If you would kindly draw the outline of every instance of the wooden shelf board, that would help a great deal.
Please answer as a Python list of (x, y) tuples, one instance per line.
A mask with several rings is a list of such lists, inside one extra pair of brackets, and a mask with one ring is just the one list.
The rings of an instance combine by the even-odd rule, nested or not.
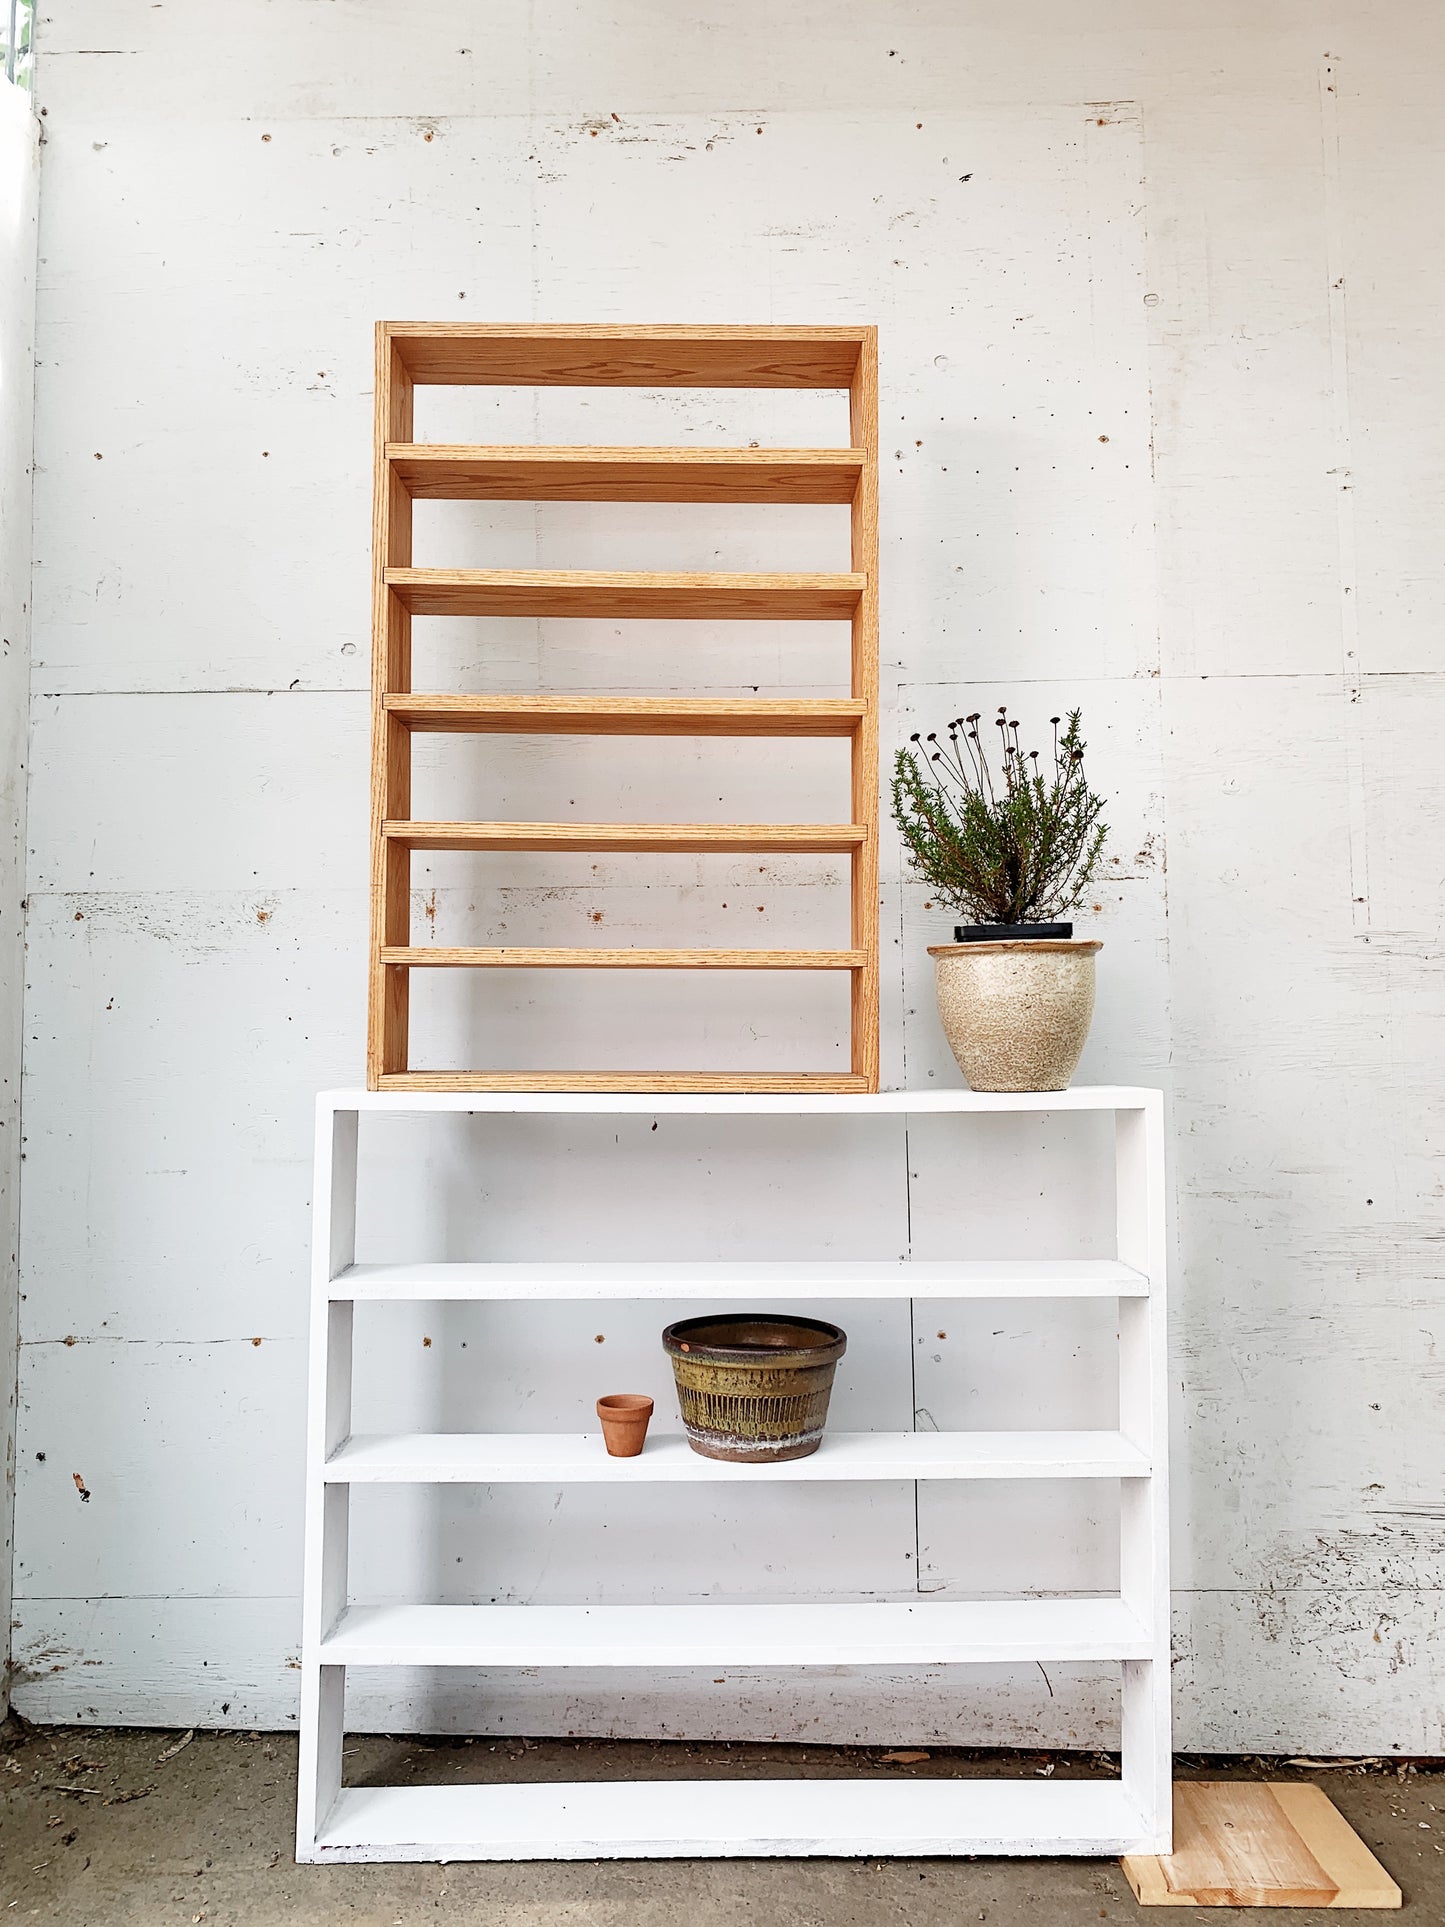
[(351, 1437), (329, 1457), (324, 1476), (332, 1483), (617, 1484), (752, 1482), (767, 1483), (1047, 1478), (1052, 1479), (1146, 1477), (1150, 1458), (1119, 1432), (827, 1432), (818, 1451), (805, 1458), (784, 1463), (751, 1465), (712, 1460), (693, 1451), (682, 1434), (650, 1430), (643, 1452), (632, 1458), (610, 1458), (599, 1434), (411, 1434)]
[(1124, 1857), (1123, 1870), (1141, 1906), (1189, 1907), (1399, 1909), (1402, 1891), (1321, 1789), (1308, 1783), (1180, 1782), (1174, 1785), (1174, 1850), (1169, 1856), (1144, 1853)]
[(379, 958), (384, 965), (413, 968), (442, 967), (609, 969), (852, 971), (864, 968), (864, 952), (854, 950), (816, 951), (636, 948), (607, 949), (569, 948), (407, 946), (382, 948)]
[(863, 1778), (689, 1780), (342, 1788), (313, 1845), (297, 1857), (315, 1862), (463, 1861), (822, 1855), (837, 1857), (1059, 1854), (1112, 1858), (1143, 1839), (1144, 1826), (1118, 1780), (932, 1778), (878, 1774)]
[(868, 457), (855, 449), (729, 449), (642, 447), (487, 447), (463, 445), (391, 443), (385, 450), (393, 471), (413, 499), (816, 504), (851, 504)]
[(765, 1093), (795, 1095), (863, 1094), (870, 1088), (867, 1076), (849, 1073), (645, 1072), (447, 1072), (415, 1070), (380, 1074), (378, 1093), (466, 1094), (470, 1093), (523, 1094), (722, 1094)]
[(320, 1664), (368, 1666), (612, 1666), (705, 1667), (986, 1664), (1052, 1660), (1078, 1662), (1151, 1658), (1154, 1650), (1148, 1631), (1119, 1597), (954, 1602), (561, 1606), (467, 1605), (349, 1605), (320, 1646)]
[(910, 1300), (1129, 1298), (1149, 1295), (1149, 1283), (1142, 1273), (1114, 1259), (1030, 1260), (899, 1260), (822, 1259), (761, 1261), (593, 1261), (469, 1262), (349, 1265), (328, 1287), (333, 1299), (343, 1301), (696, 1300), (714, 1302), (857, 1299)]
[(383, 700), (385, 712), (414, 731), (455, 733), (621, 735), (627, 736), (850, 737), (857, 731), (868, 709), (861, 699), (668, 698), (541, 695), (422, 694), (387, 694)]
[(877, 338), (872, 327), (620, 326), (392, 322), (383, 328), (412, 383), (455, 385), (816, 388), (848, 388), (853, 381), (863, 350)]
[(760, 1079), (743, 1074), (744, 1084), (724, 1094), (681, 1090), (660, 1097), (616, 1091), (609, 1095), (573, 1090), (568, 1087), (529, 1085), (520, 1078), (508, 1092), (433, 1091), (412, 1104), (387, 1091), (336, 1089), (318, 1094), (320, 1111), (407, 1114), (523, 1113), (658, 1117), (710, 1115), (732, 1119), (753, 1116), (874, 1119), (902, 1116), (939, 1117), (1010, 1113), (1086, 1112), (1162, 1114), (1162, 1094), (1157, 1088), (1077, 1084), (1060, 1091), (991, 1093), (973, 1091), (962, 1085), (922, 1090), (866, 1090), (855, 1082), (847, 1083), (848, 1095), (808, 1095), (806, 1078), (802, 1094), (779, 1094)]
[(595, 853), (788, 853), (847, 854), (862, 845), (865, 833), (859, 825), (792, 824), (625, 824), (497, 822), (489, 823), (396, 821), (383, 824), (385, 839), (412, 850), (453, 851), (549, 851)]
[(411, 613), (422, 615), (508, 615), (621, 619), (848, 620), (853, 616), (866, 587), (866, 576), (854, 573), (720, 573), (459, 570), (392, 567), (385, 570), (385, 583)]

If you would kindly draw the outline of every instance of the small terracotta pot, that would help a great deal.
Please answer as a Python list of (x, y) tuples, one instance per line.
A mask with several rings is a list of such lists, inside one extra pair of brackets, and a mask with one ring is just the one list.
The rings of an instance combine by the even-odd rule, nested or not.
[(986, 1092), (1066, 1090), (1088, 1035), (1094, 1007), (1094, 959), (1102, 944), (1096, 940), (1031, 940), (930, 946), (930, 954), (936, 960), (938, 1005), (945, 1036), (970, 1088)]
[(616, 1394), (598, 1398), (596, 1410), (601, 1421), (605, 1446), (609, 1456), (628, 1457), (641, 1454), (654, 1405), (652, 1397), (636, 1394)]

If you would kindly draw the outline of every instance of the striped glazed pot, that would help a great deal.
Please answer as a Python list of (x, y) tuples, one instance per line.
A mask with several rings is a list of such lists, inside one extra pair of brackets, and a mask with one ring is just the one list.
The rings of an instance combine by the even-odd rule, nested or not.
[(662, 1342), (672, 1362), (684, 1432), (693, 1451), (709, 1458), (750, 1463), (774, 1463), (808, 1456), (821, 1444), (836, 1365), (846, 1349), (846, 1336), (838, 1327), (817, 1319), (715, 1314), (676, 1322), (665, 1329)]

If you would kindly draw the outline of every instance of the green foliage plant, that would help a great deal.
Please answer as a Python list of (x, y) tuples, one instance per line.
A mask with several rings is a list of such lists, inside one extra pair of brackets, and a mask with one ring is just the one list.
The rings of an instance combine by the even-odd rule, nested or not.
[(1002, 706), (994, 719), (1001, 765), (996, 777), (979, 730), (979, 711), (948, 724), (946, 746), (934, 731), (896, 752), (891, 807), (912, 869), (941, 901), (976, 923), (1006, 925), (1052, 920), (1077, 906), (1099, 869), (1108, 832), (1102, 817), (1105, 801), (1090, 790), (1084, 772), (1079, 710), (1051, 719), (1054, 734), (1052, 778), (1041, 769), (1038, 751), (1022, 752), (1018, 724)]

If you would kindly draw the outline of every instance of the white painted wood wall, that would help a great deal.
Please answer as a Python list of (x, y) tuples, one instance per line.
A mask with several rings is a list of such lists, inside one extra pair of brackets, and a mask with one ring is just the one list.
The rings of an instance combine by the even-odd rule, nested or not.
[[(294, 1718), (310, 1094), (358, 1078), (362, 1049), (370, 322), (375, 318), (878, 321), (882, 354), (885, 745), (928, 721), (1006, 700), (1032, 726), (1080, 702), (1120, 856), (1087, 922), (1102, 939), (1100, 1010), (1081, 1076), (1171, 1087), (1176, 1176), (1177, 1680), (1181, 1745), (1291, 1752), (1438, 1751), (1441, 1505), (1439, 1213), (1441, 418), (1438, 79), (1445, 24), (1427, 5), (1067, 5), (640, 3), (188, 7), (53, 0), (36, 58), (46, 128), (41, 215), (16, 1695), (30, 1718), (284, 1726)], [(602, 1128), (395, 1127), (371, 1148), (371, 1256), (718, 1254), (1103, 1250), (1102, 1146), (1064, 1118), (983, 1133)], [(816, 1491), (678, 1501), (364, 1494), (358, 1568), (366, 1591), (532, 1599), (948, 1593), (1098, 1584), (1111, 1553), (1103, 1501), (1086, 1525), (1051, 1492)], [(512, 1730), (1095, 1743), (1115, 1729), (1105, 1680), (699, 1677), (418, 1680), (407, 1708), (362, 1684), (357, 1723)], [(566, 1310), (377, 1314), (362, 1378), (368, 1423), (567, 1425), (622, 1382), (663, 1391), (656, 1307)], [(850, 1307), (840, 1423), (1100, 1423), (1087, 1366), (1107, 1341), (1084, 1307), (909, 1321), (899, 1309)], [(674, 933), (700, 878), (711, 941), (825, 918), (828, 874), (685, 866), (645, 897), (623, 864), (466, 873), (439, 860), (417, 920), (452, 942), (481, 926), (574, 942), (598, 912), (616, 943)], [(454, 624), (432, 661), (462, 687), (828, 687), (827, 640), (709, 632), (685, 663), (609, 629)], [(832, 551), (828, 520), (605, 509), (438, 513), (427, 538), (496, 558), (730, 566)], [(470, 771), (454, 798), (625, 797), (639, 815), (693, 797), (828, 795), (826, 769), (726, 748), (544, 763), (535, 747)], [(587, 1035), (624, 1062), (642, 1023), (681, 1061), (688, 1010), (599, 987), (506, 985), (507, 1005), (441, 1005), (429, 1035), (562, 1062)], [(472, 397), (456, 433), (788, 440), (803, 404), (655, 398), (626, 428), (618, 397), (551, 396), (526, 416)], [(949, 1080), (923, 949), (947, 925), (900, 869), (885, 845), (885, 1081)], [(709, 1015), (710, 1048), (739, 1064), (806, 1048), (815, 1033), (791, 988), (743, 1035), (727, 1001)]]
[[(17, 1334), (19, 1181), (21, 1172), (20, 1111), (24, 961), (24, 850), (31, 574), (31, 470), (33, 407), (33, 359), (39, 130), (27, 93), (0, 78), (0, 1419), (0, 1623), (9, 1628), (15, 1455), (15, 1351)], [(0, 1655), (0, 1716), (8, 1701), (8, 1631)]]

